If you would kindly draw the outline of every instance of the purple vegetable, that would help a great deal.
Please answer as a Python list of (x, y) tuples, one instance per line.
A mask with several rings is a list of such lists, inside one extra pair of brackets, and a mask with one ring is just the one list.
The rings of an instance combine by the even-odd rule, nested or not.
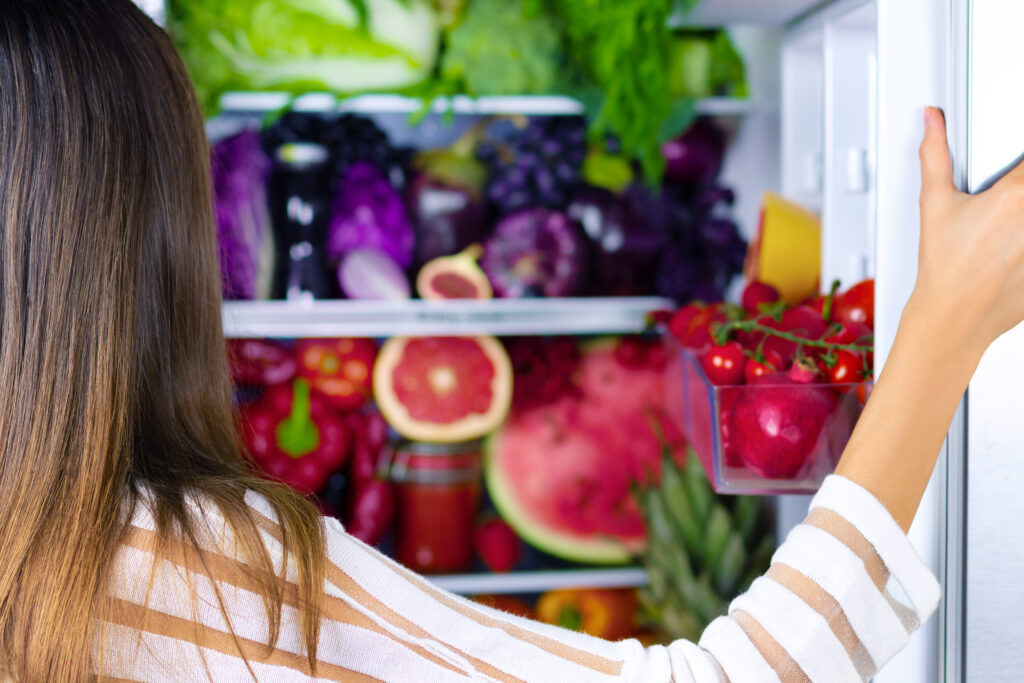
[(343, 258), (338, 268), (338, 278), (341, 289), (349, 299), (387, 300), (401, 300), (410, 299), (411, 289), (405, 273), (389, 255), (378, 249), (356, 249), (347, 253)]
[(403, 268), (408, 267), (412, 261), (415, 240), (413, 230), (400, 195), (371, 162), (359, 162), (351, 166), (340, 185), (334, 201), (327, 241), (328, 256), (332, 261), (339, 260), (355, 249), (368, 248), (379, 249), (388, 255)]
[(503, 218), (495, 228), (494, 234), (487, 242), (480, 263), (499, 297), (519, 298), (534, 296), (561, 297), (579, 294), (583, 285), (587, 259), (585, 240), (578, 225), (566, 214), (542, 208), (519, 210)]
[(578, 222), (591, 242), (593, 258), (594, 294), (610, 296), (630, 296), (650, 294), (653, 289), (653, 276), (660, 257), (667, 244), (667, 232), (656, 228), (641, 216), (627, 197), (614, 194), (606, 190), (588, 186), (581, 190), (567, 208), (568, 215)]
[(272, 164), (262, 151), (259, 134), (247, 130), (214, 144), (211, 150), (211, 167), (223, 292), (225, 299), (249, 299), (268, 298), (273, 272), (273, 242), (266, 196), (266, 184)]
[(416, 233), (416, 263), (423, 264), (439, 257), (454, 254), (481, 240), (487, 216), (486, 205), (478, 195), (474, 196), (469, 190), (454, 184), (448, 184), (432, 177), (428, 173), (418, 172), (414, 176), (406, 194), (407, 202)]
[(673, 182), (685, 184), (700, 184), (709, 183), (717, 177), (722, 165), (725, 148), (725, 138), (723, 132), (709, 119), (704, 117), (699, 119), (682, 135), (665, 143), (662, 147), (662, 153), (666, 162), (665, 176)]

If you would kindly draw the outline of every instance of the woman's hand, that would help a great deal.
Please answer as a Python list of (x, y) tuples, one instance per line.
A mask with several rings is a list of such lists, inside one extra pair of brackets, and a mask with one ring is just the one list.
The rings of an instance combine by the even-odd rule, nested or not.
[(987, 346), (1024, 318), (1024, 166), (1018, 166), (986, 192), (971, 197), (955, 189), (942, 112), (929, 107), (925, 113), (926, 133), (920, 149), (922, 172), (920, 249), (917, 282), (902, 316), (894, 344), (876, 386), (835, 471), (860, 484), (882, 502), (905, 531), (909, 528), (931, 475), (948, 428), (963, 393)]
[(973, 196), (959, 192), (955, 187), (947, 143), (944, 117), (939, 110), (929, 107), (925, 110), (926, 130), (920, 149), (922, 171), (920, 248), (917, 283), (905, 313), (913, 323), (942, 334), (942, 344), (948, 345), (947, 353), (976, 362), (991, 342), (1024, 319), (1024, 165), (1019, 165), (987, 191)]

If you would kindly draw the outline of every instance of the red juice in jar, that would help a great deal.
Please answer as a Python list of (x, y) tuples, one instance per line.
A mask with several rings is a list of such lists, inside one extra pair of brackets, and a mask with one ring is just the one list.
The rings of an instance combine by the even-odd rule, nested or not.
[(392, 477), (395, 483), (397, 500), (396, 555), (399, 562), (413, 570), (422, 573), (439, 573), (463, 571), (471, 565), (473, 557), (472, 535), (481, 495), (481, 441), (457, 444), (431, 444), (415, 442), (400, 443), (394, 450), (392, 465)]

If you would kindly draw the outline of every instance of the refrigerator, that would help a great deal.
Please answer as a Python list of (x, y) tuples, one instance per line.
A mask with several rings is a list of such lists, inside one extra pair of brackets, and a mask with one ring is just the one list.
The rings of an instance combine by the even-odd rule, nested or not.
[[(679, 20), (687, 25), (728, 26), (747, 63), (752, 96), (746, 103), (712, 100), (701, 103), (701, 111), (725, 122), (733, 134), (722, 178), (737, 190), (736, 217), (749, 237), (756, 231), (761, 193), (774, 190), (821, 214), (823, 222), (822, 283), (838, 278), (848, 284), (873, 276), (876, 280), (876, 370), (883, 366), (915, 279), (920, 177), (917, 150), (923, 131), (922, 107), (935, 104), (945, 109), (956, 178), (962, 190), (981, 191), (1019, 158), (1024, 145), (1024, 91), (1017, 82), (1024, 67), (1020, 30), (1024, 27), (1024, 1), (1008, 0), (707, 0)], [(875, 680), (881, 683), (932, 683), (938, 681), (1017, 681), (1024, 669), (1024, 590), (1014, 582), (1024, 558), (1024, 536), (1014, 523), (1024, 518), (1024, 434), (1017, 430), (1016, 378), (1024, 375), (1024, 329), (1016, 329), (997, 342), (986, 355), (955, 418), (910, 535), (919, 552), (940, 579), (944, 595), (937, 613)], [(227, 334), (296, 336), (304, 327), (325, 322), (259, 307), (225, 311)], [(609, 324), (619, 330), (642, 325), (644, 301), (575, 318), (581, 334)], [(490, 316), (491, 333), (527, 334), (540, 314), (527, 307)], [(810, 496), (780, 496), (777, 500), (779, 535), (801, 521)], [(363, 311), (357, 321), (367, 334), (410, 322), (398, 312), (385, 319)], [(162, 0), (136, 0), (159, 21), (165, 12)], [(406, 105), (384, 98), (360, 104), (402, 111)], [(614, 586), (628, 574), (604, 574), (589, 577)], [(243, 97), (241, 109), (273, 108)], [(533, 589), (551, 577), (520, 577)], [(425, 332), (421, 318), (403, 332)], [(473, 317), (457, 319), (476, 332)], [(627, 580), (643, 580), (636, 571)]]

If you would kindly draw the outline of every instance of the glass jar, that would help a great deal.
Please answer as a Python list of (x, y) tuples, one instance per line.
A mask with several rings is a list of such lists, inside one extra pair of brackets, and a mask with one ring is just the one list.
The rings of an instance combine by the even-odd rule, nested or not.
[(431, 444), (415, 442), (402, 442), (394, 448), (391, 472), (396, 486), (397, 507), (396, 554), (398, 561), (413, 570), (422, 573), (458, 572), (468, 569), (473, 559), (473, 531), (481, 496), (481, 441), (457, 444)]

